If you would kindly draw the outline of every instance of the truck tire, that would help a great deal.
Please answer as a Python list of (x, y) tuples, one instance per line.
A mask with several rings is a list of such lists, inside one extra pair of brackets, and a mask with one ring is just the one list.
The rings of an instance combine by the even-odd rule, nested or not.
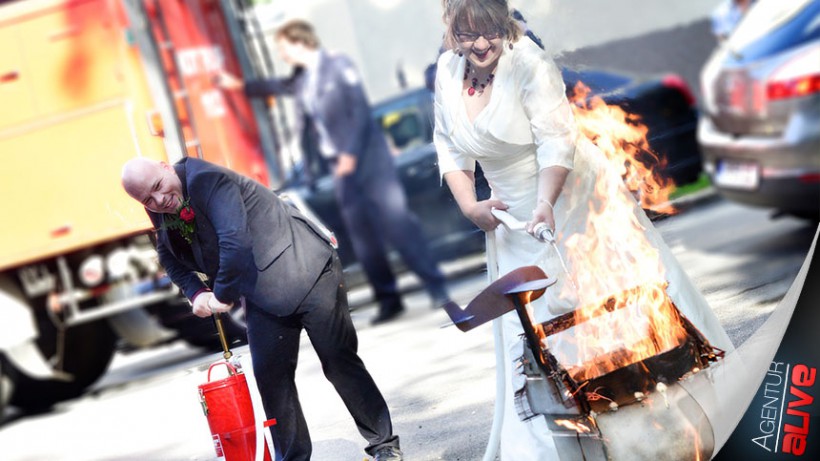
[[(65, 334), (62, 370), (74, 377), (70, 381), (34, 379), (20, 371), (9, 362), (5, 360), (5, 372), (14, 386), (10, 398), (10, 404), (28, 412), (37, 412), (46, 410), (56, 403), (79, 396), (92, 384), (106, 372), (114, 353), (117, 337), (106, 321), (101, 320), (78, 325), (66, 330)], [(58, 351), (58, 331), (44, 313), (37, 316), (39, 334), (37, 345), (45, 357), (49, 359), (56, 356)]]
[[(151, 309), (164, 327), (175, 330), (181, 339), (193, 346), (211, 351), (221, 351), (222, 347), (214, 322), (211, 318), (200, 318), (193, 314), (190, 306), (185, 299), (180, 297), (178, 301), (173, 301), (155, 306)], [(247, 344), (247, 335), (245, 327), (235, 316), (238, 309), (233, 309), (232, 315), (221, 315), (223, 328), (227, 337), (229, 346), (237, 346)]]
[(0, 353), (0, 421), (2, 421), (5, 415), (5, 411), (10, 399), (11, 393), (13, 389), (13, 384), (4, 372), (5, 368), (7, 367), (5, 363), (5, 359)]

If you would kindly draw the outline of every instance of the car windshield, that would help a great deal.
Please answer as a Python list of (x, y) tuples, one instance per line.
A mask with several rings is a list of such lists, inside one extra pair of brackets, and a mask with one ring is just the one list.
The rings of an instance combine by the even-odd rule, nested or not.
[(432, 109), (432, 94), (425, 89), (408, 93), (392, 100), (376, 105), (373, 111), (374, 118), (383, 131), (391, 151), (395, 155), (399, 155), (406, 150), (432, 142), (432, 120), (429, 113)]
[(820, 2), (808, 0), (795, 1), (773, 0), (761, 0), (752, 7), (729, 39), (727, 46), (744, 60), (753, 60), (766, 57), (801, 44), (820, 38)]

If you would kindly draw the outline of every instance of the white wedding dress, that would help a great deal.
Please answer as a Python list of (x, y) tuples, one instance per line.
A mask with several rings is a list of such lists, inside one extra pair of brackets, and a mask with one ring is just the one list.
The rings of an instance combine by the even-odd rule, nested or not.
[[(520, 221), (529, 221), (536, 205), (537, 175), (541, 168), (558, 165), (572, 169), (554, 206), (557, 242), (562, 254), (567, 254), (567, 243), (573, 236), (588, 231), (589, 204), (600, 204), (601, 199), (593, 195), (596, 179), (600, 175), (610, 191), (627, 196), (632, 202), (632, 213), (622, 213), (623, 225), (643, 229), (638, 232), (657, 250), (664, 278), (668, 282), (667, 293), (679, 309), (704, 335), (714, 346), (729, 351), (734, 347), (707, 303), (682, 270), (660, 235), (626, 190), (619, 175), (609, 164), (603, 153), (589, 141), (578, 137), (570, 107), (564, 95), (564, 85), (558, 69), (549, 57), (526, 38), (515, 43), (511, 50), (505, 42), (496, 70), (490, 101), (471, 124), (461, 96), (465, 59), (449, 51), (440, 56), (437, 73), (435, 141), (441, 174), (458, 170), (474, 170), (476, 160), (480, 165), (491, 187), (493, 197), (509, 206), (508, 212)], [(505, 410), (501, 434), (501, 460), (508, 461), (559, 459), (544, 419), (537, 417), (523, 422), (517, 415), (513, 398), (514, 391), (522, 388), (524, 379), (513, 362), (522, 355), (521, 325), (515, 313), (511, 312), (502, 317), (507, 383)], [(533, 303), (534, 321), (543, 322), (562, 313), (572, 311), (579, 301), (569, 288), (561, 265), (553, 250), (522, 231), (511, 231), (500, 225), (495, 232), (496, 248), (487, 248), (488, 253), (494, 251), (499, 276), (525, 265), (539, 265), (549, 276), (557, 276), (558, 282), (539, 300)], [(633, 270), (626, 264), (624, 271)]]

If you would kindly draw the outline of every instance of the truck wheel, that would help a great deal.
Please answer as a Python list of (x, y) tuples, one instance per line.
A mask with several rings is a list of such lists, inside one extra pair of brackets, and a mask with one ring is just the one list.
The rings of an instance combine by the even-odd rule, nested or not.
[[(13, 391), (10, 397), (10, 403), (27, 412), (45, 411), (56, 403), (79, 396), (106, 371), (115, 351), (116, 336), (108, 324), (103, 320), (78, 325), (65, 330), (65, 338), (62, 345), (64, 361), (61, 370), (73, 377), (70, 381), (34, 379), (23, 373), (6, 360), (5, 372), (13, 384)], [(58, 332), (46, 315), (37, 314), (39, 333), (37, 344), (46, 359), (56, 358), (59, 350)]]
[[(192, 313), (191, 308), (184, 298), (178, 300), (154, 306), (151, 309), (164, 327), (175, 330), (181, 339), (193, 346), (205, 349), (209, 351), (221, 351), (222, 348), (214, 322), (211, 318), (199, 318)], [(234, 317), (238, 310), (234, 309), (231, 316), (222, 315), (222, 324), (230, 346), (235, 346), (247, 344), (247, 333), (244, 325)]]
[(0, 353), (0, 422), (4, 418), (6, 406), (9, 402), (13, 388), (13, 384), (4, 372), (5, 368), (7, 367), (5, 363), (5, 359)]

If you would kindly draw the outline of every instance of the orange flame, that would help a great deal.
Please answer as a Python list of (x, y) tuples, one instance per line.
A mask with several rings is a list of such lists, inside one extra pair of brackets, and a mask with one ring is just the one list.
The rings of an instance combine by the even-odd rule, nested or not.
[[(577, 381), (590, 379), (659, 354), (680, 345), (687, 336), (677, 312), (665, 291), (667, 283), (658, 250), (650, 243), (636, 213), (642, 213), (618, 180), (607, 180), (606, 173), (601, 173), (596, 182), (584, 232), (573, 234), (565, 240), (566, 254), (573, 270), (574, 284), (564, 284), (561, 295), (569, 298), (576, 297), (579, 307), (574, 313), (574, 326), (545, 338), (545, 344), (563, 367)], [(576, 86), (575, 109), (576, 120), (581, 131), (594, 142), (619, 169), (629, 190), (638, 195), (644, 207), (656, 207), (668, 200), (668, 181), (664, 182), (637, 158), (651, 155), (646, 138), (647, 129), (619, 107), (606, 105), (600, 98), (593, 98), (586, 104), (589, 89), (581, 84)]]
[(556, 419), (554, 422), (558, 425), (577, 432), (580, 433), (588, 433), (592, 430), (585, 424), (564, 419)]
[(547, 337), (546, 344), (558, 361), (574, 380), (578, 382), (594, 378), (677, 347), (685, 340), (686, 334), (676, 310), (664, 290), (665, 285), (648, 285), (634, 288), (617, 296), (609, 298), (607, 302), (584, 306), (575, 312), (575, 326)]
[(621, 175), (628, 189), (634, 194), (643, 208), (672, 215), (676, 211), (669, 203), (669, 195), (674, 189), (674, 185), (670, 179), (661, 176), (660, 171), (667, 162), (652, 151), (647, 140), (648, 127), (640, 122), (640, 117), (626, 112), (619, 106), (606, 104), (602, 98), (597, 96), (589, 97), (591, 89), (579, 81), (576, 84), (570, 97), (577, 126), (581, 132), (602, 150)]

